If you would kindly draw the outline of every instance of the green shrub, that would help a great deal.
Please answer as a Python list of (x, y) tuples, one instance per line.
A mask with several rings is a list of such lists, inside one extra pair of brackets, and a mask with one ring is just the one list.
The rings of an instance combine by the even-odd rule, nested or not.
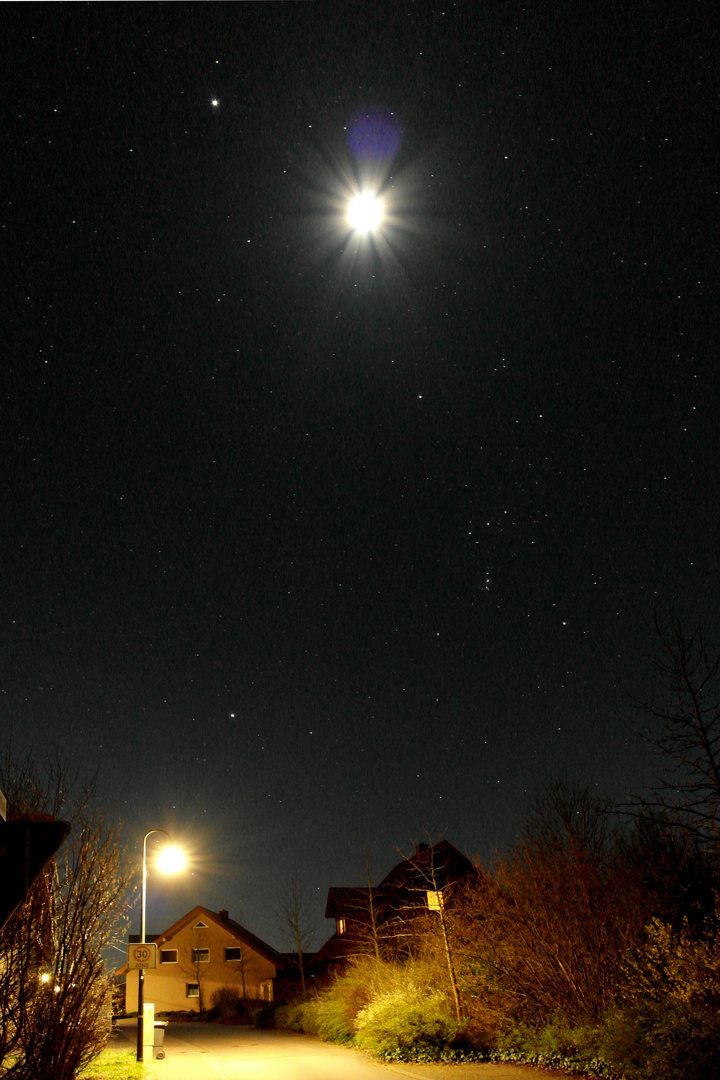
[(277, 1006), (275, 1010), (275, 1025), (279, 1028), (298, 1031), (302, 1031), (301, 1016), (301, 1003), (285, 1004)]
[(556, 1016), (547, 1024), (538, 1028), (520, 1023), (504, 1031), (498, 1038), (496, 1047), (489, 1055), (492, 1059), (519, 1062), (603, 1077), (612, 1077), (618, 1075), (615, 1070), (603, 1057), (601, 1051), (601, 1034), (597, 1025), (573, 1026), (564, 1017)]
[(451, 1013), (446, 995), (439, 991), (429, 992), (425, 988), (411, 982), (404, 983), (379, 995), (359, 1012), (355, 1022), (356, 1044), (376, 1054), (387, 1058), (407, 1060), (435, 1060), (448, 1056), (445, 1051), (459, 1038), (459, 1026)]
[(384, 972), (392, 966), (368, 957), (359, 960), (337, 976), (333, 984), (317, 994), (308, 1001), (289, 1008), (281, 1020), (286, 1026), (311, 1034), (328, 1041), (347, 1043), (353, 1041), (355, 1016), (372, 999)]
[(341, 1043), (347, 1043), (353, 1040), (352, 1019), (348, 1016), (344, 1001), (332, 995), (331, 991), (326, 991), (321, 995), (296, 1007), (295, 1020), (300, 1030), (324, 1040)]
[(460, 1037), (464, 1035), (456, 1021), (447, 994), (437, 988), (437, 967), (416, 959), (403, 964), (388, 963), (366, 956), (349, 967), (327, 988), (308, 1001), (282, 1009), (278, 1016), (278, 1024), (330, 1041), (355, 1044), (381, 1056), (407, 1060), (454, 1060), (467, 1054), (468, 1048)]

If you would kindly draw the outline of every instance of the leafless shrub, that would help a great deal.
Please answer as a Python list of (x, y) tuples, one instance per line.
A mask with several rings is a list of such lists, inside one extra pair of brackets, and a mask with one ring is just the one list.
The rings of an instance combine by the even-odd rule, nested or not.
[(25, 900), (0, 933), (0, 1073), (14, 1080), (71, 1080), (102, 1048), (110, 1033), (111, 993), (102, 951), (122, 937), (122, 899), (129, 885), (126, 857), (119, 845), (119, 829), (96, 808), (92, 789), (73, 784), (58, 761), (41, 776), (30, 761), (18, 762), (9, 753), (0, 764), (0, 784), (8, 800), (8, 819), (44, 820), (63, 816), (73, 828), (58, 854), (32, 885)]

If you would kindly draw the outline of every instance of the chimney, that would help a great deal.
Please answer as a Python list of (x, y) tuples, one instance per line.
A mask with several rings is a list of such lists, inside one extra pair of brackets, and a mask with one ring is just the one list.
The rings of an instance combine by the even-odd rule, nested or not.
[(223, 920), (227, 922), (229, 919), (229, 915), (228, 910), (223, 909), (218, 912), (219, 917)]

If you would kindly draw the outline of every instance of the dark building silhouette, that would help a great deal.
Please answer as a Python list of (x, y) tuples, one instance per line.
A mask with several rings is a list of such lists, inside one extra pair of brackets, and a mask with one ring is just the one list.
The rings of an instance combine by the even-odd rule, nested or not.
[(472, 863), (446, 840), (433, 845), (419, 844), (414, 855), (398, 863), (377, 886), (333, 887), (329, 889), (325, 916), (335, 920), (335, 932), (313, 958), (313, 971), (318, 976), (334, 970), (358, 956), (376, 953), (383, 957), (398, 957), (411, 954), (418, 935), (419, 920), (427, 917), (429, 913), (451, 905), (459, 887), (477, 872)]

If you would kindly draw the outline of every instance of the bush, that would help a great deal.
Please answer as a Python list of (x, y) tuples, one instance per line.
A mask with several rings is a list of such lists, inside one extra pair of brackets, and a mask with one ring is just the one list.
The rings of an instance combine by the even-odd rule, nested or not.
[(359, 1012), (355, 1022), (357, 1045), (385, 1058), (399, 1060), (435, 1060), (448, 1057), (447, 1049), (458, 1039), (460, 1033), (457, 1021), (452, 1017), (447, 997), (440, 991), (428, 992), (425, 988), (411, 982), (405, 983), (381, 994)]
[(355, 1030), (355, 1018), (362, 1008), (371, 1001), (384, 972), (391, 969), (391, 965), (366, 957), (349, 966), (342, 974), (337, 976), (331, 986), (320, 992), (308, 1001), (290, 1008), (283, 1016), (283, 1024), (296, 1030), (301, 1030), (325, 1040), (342, 1043), (353, 1042)]
[(720, 1075), (720, 1016), (714, 1011), (667, 998), (633, 1010), (617, 1010), (608, 1018), (604, 1028), (601, 1049), (604, 1058), (629, 1080), (713, 1080)]
[(213, 992), (211, 1002), (211, 1013), (214, 1018), (225, 1019), (234, 1019), (244, 1014), (244, 1006), (242, 997), (238, 989), (228, 986), (222, 986)]
[(265, 1029), (275, 1028), (275, 1009), (272, 1004), (266, 1003), (253, 1011), (252, 1017), (254, 1028)]
[(558, 1016), (542, 1027), (536, 1028), (526, 1024), (518, 1024), (504, 1032), (498, 1039), (497, 1046), (490, 1056), (495, 1060), (516, 1061), (596, 1076), (609, 1077), (617, 1075), (600, 1053), (601, 1037), (597, 1026), (571, 1026), (565, 1018)]
[(367, 956), (352, 965), (329, 987), (307, 1002), (279, 1009), (276, 1015), (278, 1024), (334, 1042), (355, 1044), (387, 1059), (400, 1060), (455, 1060), (469, 1054), (464, 1028), (457, 1023), (447, 994), (438, 988), (437, 966), (418, 960), (409, 961), (404, 964), (391, 964)]
[(330, 989), (314, 999), (296, 1007), (294, 1017), (294, 1026), (300, 1030), (324, 1040), (343, 1044), (352, 1042), (354, 1034), (352, 1021), (342, 1000), (334, 997)]
[(119, 827), (106, 819), (94, 802), (92, 790), (75, 785), (60, 764), (49, 764), (45, 777), (37, 773), (30, 761), (17, 762), (8, 754), (0, 763), (0, 786), (7, 796), (8, 821), (36, 823), (66, 819), (73, 827), (56, 855), (37, 877), (20, 905), (0, 931), (0, 1074), (10, 1074), (17, 1080), (71, 1080), (103, 1050), (111, 1030), (112, 990), (103, 958), (107, 949), (124, 938), (125, 922), (123, 900), (130, 881), (128, 862), (120, 843)]

